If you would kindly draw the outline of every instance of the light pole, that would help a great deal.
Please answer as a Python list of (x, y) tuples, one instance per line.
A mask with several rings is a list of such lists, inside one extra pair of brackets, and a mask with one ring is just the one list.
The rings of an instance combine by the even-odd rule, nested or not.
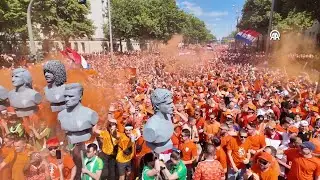
[(112, 29), (111, 14), (111, 5), (110, 0), (107, 1), (108, 5), (108, 18), (109, 34), (110, 38), (109, 36), (110, 41), (109, 39), (110, 47), (111, 63), (112, 64), (114, 63), (113, 58), (113, 40)]
[(270, 16), (269, 21), (268, 32), (267, 36), (266, 49), (266, 54), (269, 54), (270, 42), (270, 38), (269, 36), (272, 28), (273, 14), (275, 2), (275, 0), (270, 0), (272, 1), (271, 8)]
[(35, 0), (30, 0), (27, 11), (27, 26), (28, 30), (29, 40), (30, 51), (31, 55), (36, 55), (36, 49), (34, 41), (32, 28), (31, 17), (31, 13), (32, 5), (34, 1)]

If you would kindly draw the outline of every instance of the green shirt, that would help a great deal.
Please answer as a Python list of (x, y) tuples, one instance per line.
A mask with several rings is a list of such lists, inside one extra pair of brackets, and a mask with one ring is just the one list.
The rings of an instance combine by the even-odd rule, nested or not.
[[(93, 157), (89, 159), (87, 157), (84, 159), (84, 163), (86, 167), (90, 172), (95, 173), (99, 170), (102, 170), (104, 165), (102, 159), (98, 158), (100, 157), (94, 156), (96, 157)], [(87, 174), (83, 174), (82, 179), (83, 180), (93, 180), (93, 178), (92, 178)]]
[(178, 177), (178, 180), (186, 180), (187, 174), (187, 169), (184, 163), (180, 160), (180, 162), (171, 169), (170, 172), (172, 174), (177, 173)]
[(150, 169), (151, 170), (153, 169), (148, 166), (144, 166), (142, 173), (142, 180), (155, 180), (155, 176), (151, 177), (147, 175), (147, 173)]

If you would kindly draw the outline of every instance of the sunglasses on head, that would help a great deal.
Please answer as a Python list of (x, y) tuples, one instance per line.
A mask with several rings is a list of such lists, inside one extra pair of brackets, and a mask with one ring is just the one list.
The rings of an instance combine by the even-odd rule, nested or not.
[(56, 147), (48, 147), (49, 152), (50, 151), (59, 149), (58, 148), (58, 146), (54, 146)]

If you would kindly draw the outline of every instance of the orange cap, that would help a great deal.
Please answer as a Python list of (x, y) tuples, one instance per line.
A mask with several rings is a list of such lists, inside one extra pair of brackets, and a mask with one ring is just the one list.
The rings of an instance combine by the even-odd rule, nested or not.
[(257, 158), (262, 159), (270, 163), (271, 163), (273, 159), (271, 155), (269, 153), (263, 152), (259, 155), (259, 157)]
[(297, 128), (293, 126), (292, 126), (288, 128), (288, 131), (291, 133), (298, 133), (299, 132), (298, 128)]
[(59, 146), (60, 142), (59, 144), (59, 139), (57, 137), (53, 137), (53, 138), (48, 139), (46, 142), (47, 147), (52, 147)]

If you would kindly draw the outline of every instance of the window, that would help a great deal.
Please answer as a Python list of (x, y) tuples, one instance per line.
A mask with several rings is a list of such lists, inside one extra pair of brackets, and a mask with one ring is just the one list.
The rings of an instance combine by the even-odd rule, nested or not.
[(78, 43), (76, 42), (74, 42), (74, 50), (78, 51)]
[(85, 53), (85, 43), (83, 42), (81, 43), (82, 49), (82, 53)]

